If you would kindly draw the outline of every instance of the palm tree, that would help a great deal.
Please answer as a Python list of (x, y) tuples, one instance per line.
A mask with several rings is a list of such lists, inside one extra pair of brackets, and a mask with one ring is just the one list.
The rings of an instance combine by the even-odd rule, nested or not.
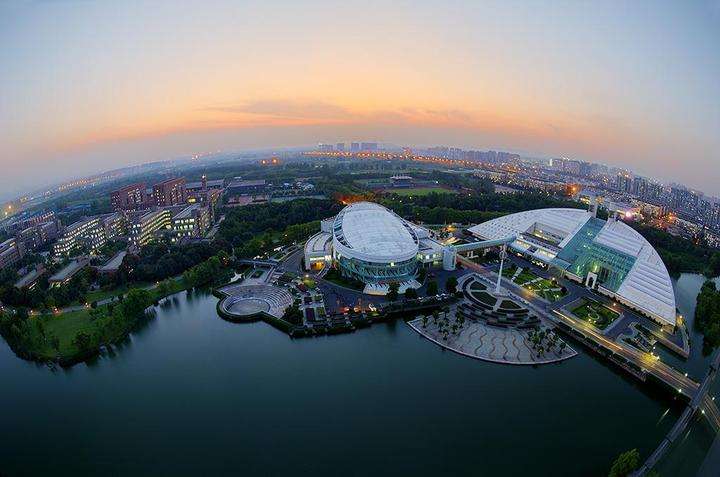
[(436, 310), (434, 310), (432, 314), (434, 323), (438, 324), (438, 320), (440, 315), (438, 311)]

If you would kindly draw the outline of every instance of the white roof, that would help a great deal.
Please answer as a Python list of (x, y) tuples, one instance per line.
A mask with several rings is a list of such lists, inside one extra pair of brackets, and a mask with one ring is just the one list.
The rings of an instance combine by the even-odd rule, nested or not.
[(537, 224), (546, 226), (564, 234), (566, 238), (576, 231), (587, 221), (591, 214), (585, 210), (561, 208), (548, 208), (521, 212), (500, 217), (469, 228), (470, 232), (488, 240), (499, 239), (527, 232)]
[[(636, 258), (635, 263), (615, 293), (620, 298), (638, 309), (672, 325), (676, 323), (676, 309), (674, 292), (669, 274), (659, 255), (648, 241), (633, 228), (620, 221), (610, 220), (603, 227), (594, 239), (595, 243)], [(583, 226), (591, 216), (589, 212), (578, 209), (539, 209), (507, 215), (469, 228), (473, 234), (488, 240), (499, 239), (532, 231), (532, 227), (548, 228), (565, 237), (557, 246), (562, 249)], [(527, 251), (517, 240), (512, 246), (516, 249)]]
[(369, 202), (358, 202), (345, 207), (336, 217), (333, 229), (333, 245), (338, 252), (345, 256), (375, 263), (401, 262), (416, 257), (418, 250), (418, 239), (411, 225), (395, 214), (381, 205)]
[[(596, 238), (596, 242), (624, 252), (637, 257), (635, 263), (616, 293), (620, 296), (640, 309), (650, 313), (673, 325), (676, 323), (676, 308), (674, 291), (669, 274), (661, 258), (655, 249), (635, 230), (623, 222), (617, 221), (609, 221)], [(613, 245), (609, 245), (609, 239), (617, 237)]]
[(328, 245), (332, 237), (330, 233), (323, 232), (319, 232), (307, 240), (305, 247), (305, 253), (326, 253), (330, 247)]

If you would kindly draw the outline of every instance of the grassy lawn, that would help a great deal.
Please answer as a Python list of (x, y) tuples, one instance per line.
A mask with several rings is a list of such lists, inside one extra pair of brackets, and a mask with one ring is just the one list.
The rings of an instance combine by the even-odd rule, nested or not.
[(428, 195), (433, 192), (438, 193), (454, 193), (446, 189), (439, 187), (419, 187), (417, 188), (395, 189), (385, 190), (388, 192), (396, 194), (402, 196), (421, 196)]
[(514, 264), (509, 265), (511, 266), (506, 266), (504, 267), (502, 272), (502, 276), (508, 279), (509, 279), (514, 275), (518, 267)]
[(253, 278), (254, 279), (262, 277), (266, 270), (262, 269), (257, 269), (253, 271), (249, 278)]
[(554, 302), (567, 295), (561, 290), (553, 290), (557, 288), (562, 288), (561, 285), (549, 279), (541, 278), (537, 275), (527, 269), (523, 269), (516, 278), (514, 282), (550, 302)]
[(572, 309), (571, 312), (577, 317), (585, 321), (602, 330), (606, 329), (613, 321), (619, 317), (618, 313), (603, 305), (597, 302), (588, 300), (584, 300), (581, 304)]
[(328, 281), (336, 284), (340, 286), (356, 290), (361, 290), (365, 288), (365, 284), (361, 282), (356, 280), (352, 280), (342, 276), (338, 270), (334, 269), (330, 269), (323, 278)]
[(480, 291), (470, 291), (471, 296), (483, 303), (490, 306), (494, 306), (497, 301), (497, 299), (488, 293)]
[(485, 285), (479, 282), (475, 281), (469, 286), (470, 290), (486, 290), (487, 288)]
[(523, 285), (530, 281), (534, 280), (538, 278), (538, 276), (531, 272), (525, 269), (523, 269), (515, 279), (515, 283), (522, 285)]
[(302, 283), (309, 289), (315, 289), (317, 286), (317, 284), (315, 280), (311, 278), (303, 278)]
[[(109, 308), (105, 305), (93, 310), (89, 307), (81, 310), (57, 314), (50, 314), (37, 316), (30, 319), (40, 320), (47, 336), (57, 337), (59, 346), (57, 351), (47, 342), (42, 347), (32, 350), (44, 358), (50, 360), (58, 356), (69, 357), (76, 355), (79, 351), (73, 342), (79, 333), (83, 332), (90, 335), (95, 334), (102, 335), (105, 342), (113, 342), (123, 337), (126, 331), (118, 328), (113, 336), (106, 336), (102, 331), (102, 325), (110, 319), (105, 312)], [(186, 289), (182, 280), (169, 280), (161, 293), (158, 289), (151, 290), (151, 296), (153, 301), (159, 300), (167, 296)], [(138, 285), (133, 288), (140, 288)]]
[(114, 298), (121, 294), (125, 294), (132, 288), (146, 288), (151, 286), (151, 282), (138, 282), (127, 285), (123, 285), (118, 287), (107, 289), (101, 289), (88, 292), (86, 296), (87, 303), (91, 303), (94, 301), (100, 301), (109, 298)]
[(503, 300), (500, 305), (500, 308), (507, 310), (519, 310), (524, 308), (522, 307), (513, 301), (509, 300)]

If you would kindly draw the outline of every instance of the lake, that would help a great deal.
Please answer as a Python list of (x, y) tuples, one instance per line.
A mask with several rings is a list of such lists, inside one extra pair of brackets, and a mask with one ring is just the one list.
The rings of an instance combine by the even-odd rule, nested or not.
[[(132, 335), (128, 342), (92, 363), (56, 370), (17, 359), (4, 342), (0, 346), (0, 364), (3, 443), (0, 447), (0, 472), (10, 476), (47, 474), (164, 475), (280, 474), (359, 475), (394, 473), (400, 475), (605, 475), (617, 453), (637, 447), (645, 456), (656, 446), (682, 410), (682, 405), (663, 391), (633, 381), (571, 342), (581, 355), (558, 364), (535, 367), (500, 365), (477, 361), (445, 351), (418, 336), (402, 321), (378, 325), (347, 335), (295, 340), (263, 323), (231, 324), (216, 316), (216, 299), (205, 292), (182, 293), (157, 309), (156, 318)], [(678, 280), (680, 311), (689, 317), (688, 300), (696, 283), (687, 275)], [(691, 466), (680, 448), (675, 470)], [(699, 366), (695, 355), (686, 366)]]

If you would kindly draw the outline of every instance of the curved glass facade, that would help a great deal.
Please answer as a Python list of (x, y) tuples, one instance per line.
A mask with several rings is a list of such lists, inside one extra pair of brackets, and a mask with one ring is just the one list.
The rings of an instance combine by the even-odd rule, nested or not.
[(354, 258), (350, 258), (342, 256), (336, 256), (337, 263), (342, 275), (353, 278), (365, 283), (378, 283), (392, 281), (396, 281), (400, 282), (414, 279), (416, 275), (418, 263), (416, 257), (402, 262), (380, 263), (372, 263)]

